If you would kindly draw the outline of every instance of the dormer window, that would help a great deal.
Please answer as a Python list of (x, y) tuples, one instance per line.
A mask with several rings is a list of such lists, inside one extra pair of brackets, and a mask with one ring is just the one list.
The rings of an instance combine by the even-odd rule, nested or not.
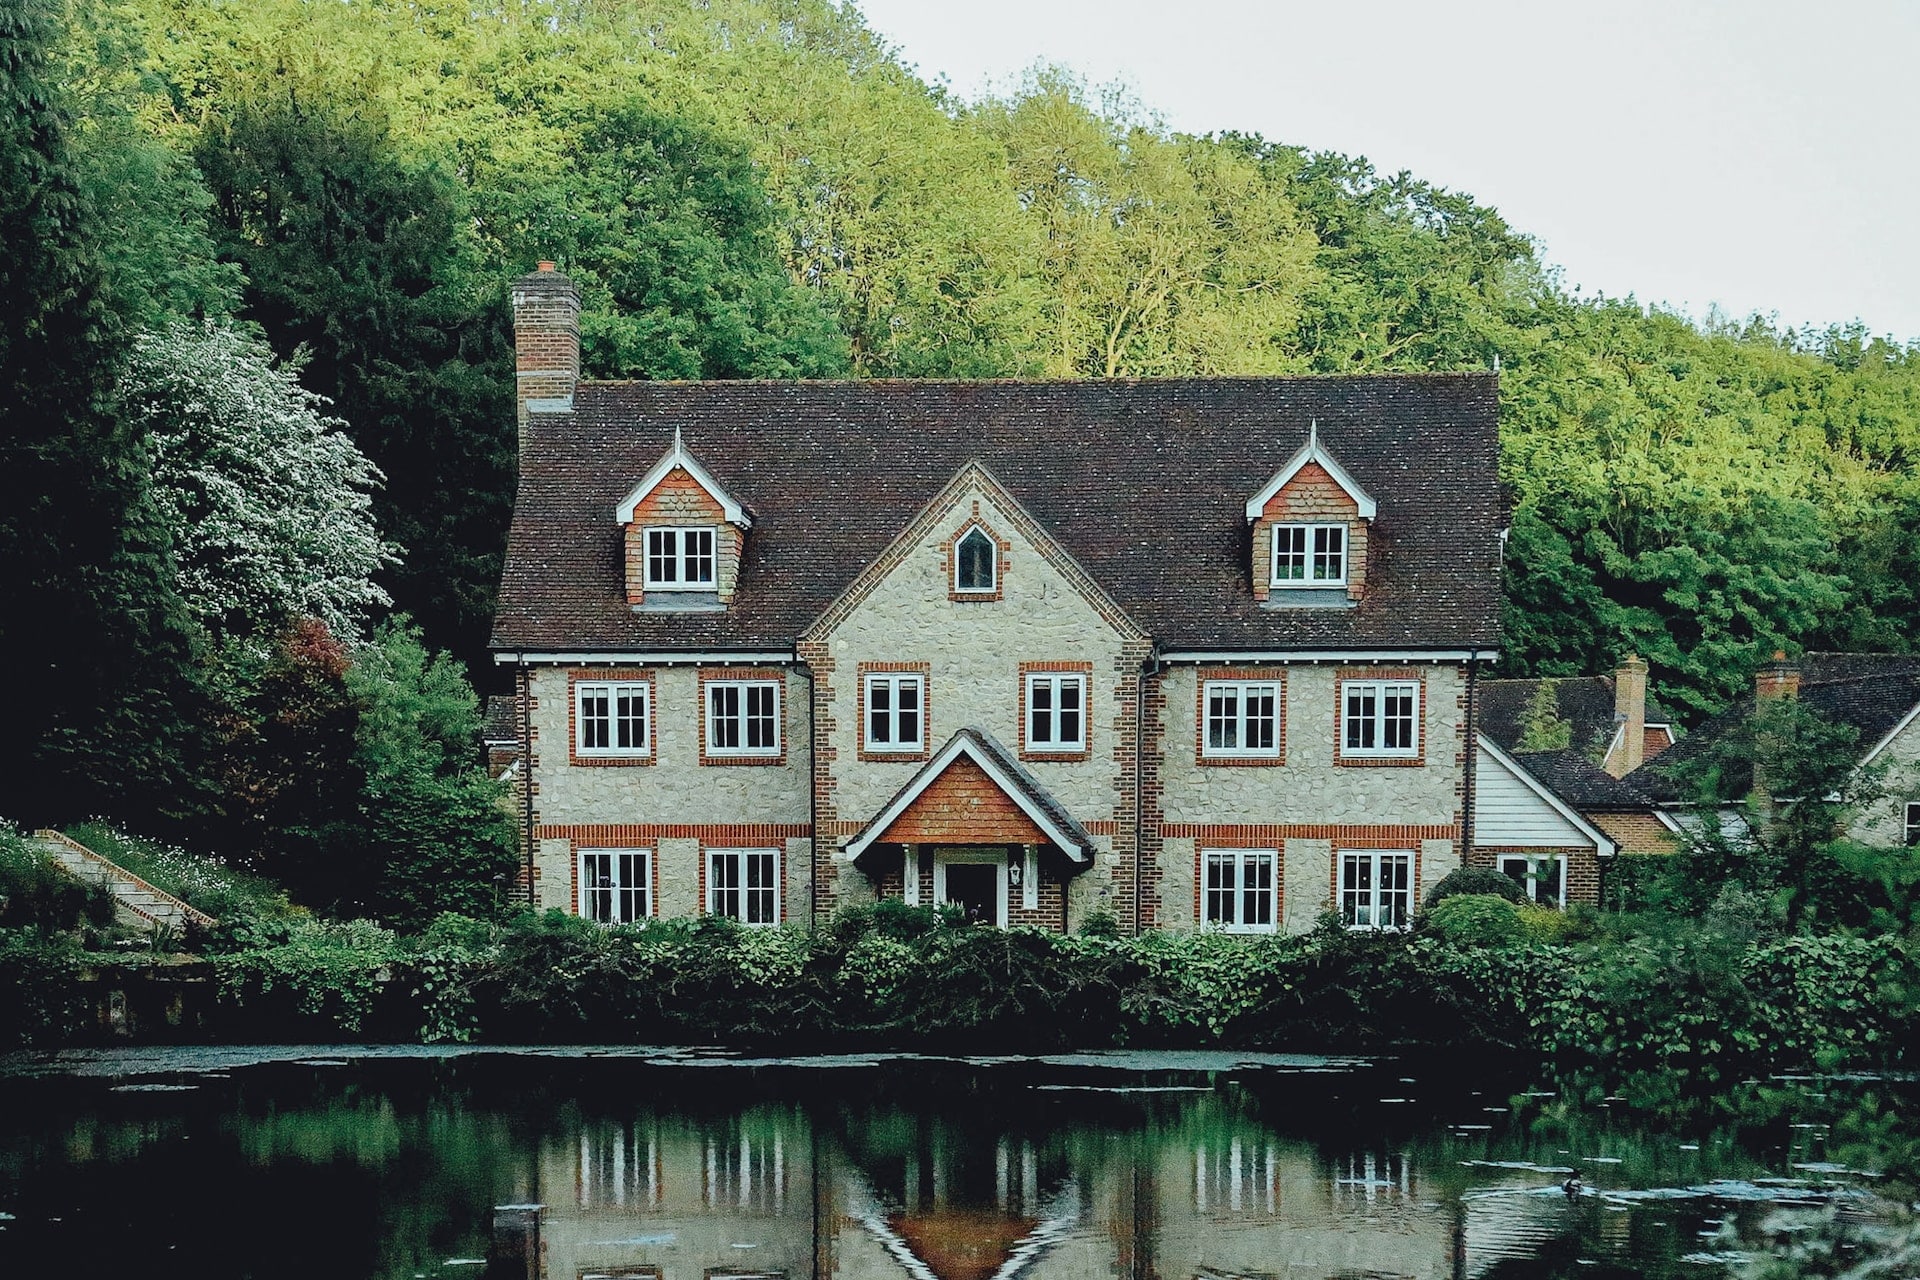
[(956, 543), (954, 554), (955, 591), (965, 593), (991, 593), (997, 590), (996, 564), (998, 549), (996, 543), (979, 527), (972, 527)]
[(1345, 525), (1323, 524), (1276, 524), (1272, 530), (1273, 554), (1271, 584), (1276, 587), (1334, 587), (1347, 585), (1347, 529)]
[(645, 586), (646, 590), (685, 591), (714, 591), (716, 583), (715, 530), (711, 527), (647, 527), (646, 532), (646, 565)]

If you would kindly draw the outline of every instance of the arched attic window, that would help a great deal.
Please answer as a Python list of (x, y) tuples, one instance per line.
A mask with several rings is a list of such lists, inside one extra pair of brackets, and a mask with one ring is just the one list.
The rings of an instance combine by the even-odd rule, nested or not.
[(961, 535), (954, 547), (954, 590), (961, 593), (994, 593), (997, 589), (997, 543), (978, 526), (973, 526)]

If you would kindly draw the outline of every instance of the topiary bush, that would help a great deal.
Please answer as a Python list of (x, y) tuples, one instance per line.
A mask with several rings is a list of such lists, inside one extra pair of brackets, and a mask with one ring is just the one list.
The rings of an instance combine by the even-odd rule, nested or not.
[(1490, 868), (1463, 866), (1452, 871), (1431, 887), (1424, 900), (1425, 907), (1431, 909), (1447, 898), (1458, 895), (1495, 895), (1517, 904), (1525, 900), (1524, 890), (1514, 879), (1503, 872)]
[(1427, 928), (1448, 942), (1459, 946), (1505, 946), (1521, 942), (1528, 932), (1519, 907), (1505, 897), (1494, 894), (1457, 894), (1449, 897), (1428, 911), (1424, 922)]

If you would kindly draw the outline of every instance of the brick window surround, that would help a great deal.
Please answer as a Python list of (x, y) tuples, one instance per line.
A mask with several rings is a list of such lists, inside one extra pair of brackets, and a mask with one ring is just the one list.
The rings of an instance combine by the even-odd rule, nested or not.
[[(1266, 767), (1284, 765), (1287, 751), (1286, 682), (1284, 670), (1274, 668), (1203, 668), (1197, 672), (1195, 699), (1195, 760), (1197, 765), (1208, 767)], [(1208, 684), (1220, 682), (1272, 684), (1275, 688), (1275, 731), (1276, 751), (1271, 755), (1210, 755), (1207, 751), (1208, 719)]]
[[(1428, 743), (1427, 702), (1428, 682), (1419, 670), (1410, 668), (1343, 668), (1338, 672), (1333, 710), (1334, 746), (1334, 764), (1344, 767), (1421, 767), (1425, 766)], [(1346, 687), (1349, 682), (1411, 682), (1417, 686), (1415, 718), (1416, 751), (1410, 755), (1348, 755), (1345, 748)]]
[[(1092, 663), (1073, 661), (1041, 661), (1021, 663), (1018, 668), (1018, 726), (1019, 758), (1024, 761), (1075, 761), (1089, 759), (1092, 750), (1095, 692)], [(1028, 743), (1028, 696), (1030, 676), (1049, 674), (1080, 675), (1082, 688), (1081, 723), (1082, 746), (1075, 748), (1030, 747)]]
[[(717, 766), (777, 766), (786, 764), (790, 736), (788, 720), (789, 712), (785, 672), (777, 669), (741, 668), (703, 668), (699, 671), (697, 715), (700, 765)], [(772, 754), (730, 754), (710, 755), (708, 749), (709, 711), (709, 684), (770, 683), (775, 686), (777, 701), (775, 723), (779, 751)]]
[[(943, 544), (943, 574), (949, 600), (960, 603), (987, 603), (1001, 601), (1004, 597), (1006, 575), (1011, 567), (1011, 543), (986, 523), (981, 514), (979, 500), (972, 503), (970, 516), (950, 534)], [(959, 541), (976, 528), (996, 546), (994, 584), (991, 590), (960, 590), (957, 580), (957, 552)]]
[[(855, 738), (857, 759), (864, 762), (924, 762), (930, 758), (932, 741), (930, 662), (863, 662), (856, 665), (856, 703)], [(867, 676), (888, 674), (916, 674), (920, 676), (921, 694), (920, 717), (921, 738), (919, 750), (869, 750), (867, 743)]]
[[(569, 672), (567, 702), (567, 740), (570, 765), (577, 767), (632, 767), (653, 765), (657, 759), (658, 705), (653, 671), (635, 668), (576, 669)], [(647, 709), (647, 746), (644, 754), (618, 755), (582, 754), (579, 748), (578, 710), (579, 706), (578, 685), (604, 683), (645, 685)]]

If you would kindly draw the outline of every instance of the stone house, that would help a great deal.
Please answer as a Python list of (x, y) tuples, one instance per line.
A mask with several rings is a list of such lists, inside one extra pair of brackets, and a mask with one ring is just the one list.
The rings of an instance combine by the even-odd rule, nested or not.
[(1068, 929), (1107, 914), (1123, 929), (1305, 930), (1328, 908), (1362, 927), (1403, 925), (1422, 891), (1473, 849), (1475, 702), (1499, 643), (1501, 530), (1495, 378), (1484, 375), (1099, 382), (629, 383), (578, 377), (578, 292), (547, 264), (514, 285), (522, 461), (492, 650), (514, 677), (525, 891), (534, 903), (608, 921), (717, 912), (754, 924), (820, 920), (842, 905), (883, 898), (953, 906), (986, 923)]

